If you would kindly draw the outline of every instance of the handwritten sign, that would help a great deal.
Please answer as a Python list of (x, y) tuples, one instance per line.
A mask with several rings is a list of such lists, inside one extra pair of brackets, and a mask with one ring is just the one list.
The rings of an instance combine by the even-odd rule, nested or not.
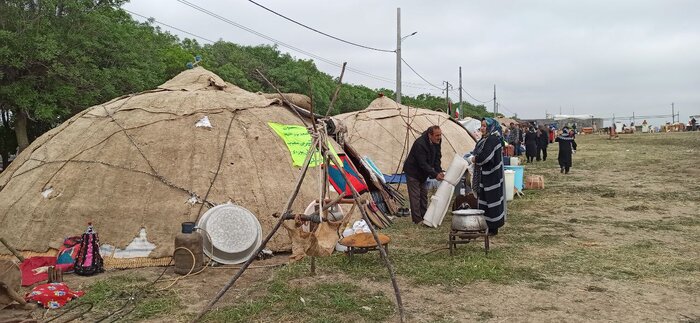
[[(312, 139), (306, 127), (298, 125), (287, 125), (270, 122), (268, 124), (284, 141), (291, 154), (293, 166), (303, 166), (303, 164), (310, 148), (311, 148)], [(322, 163), (322, 159), (320, 153), (316, 152), (310, 162), (309, 167), (315, 167)], [(329, 141), (328, 144), (333, 155), (337, 158), (337, 154)]]

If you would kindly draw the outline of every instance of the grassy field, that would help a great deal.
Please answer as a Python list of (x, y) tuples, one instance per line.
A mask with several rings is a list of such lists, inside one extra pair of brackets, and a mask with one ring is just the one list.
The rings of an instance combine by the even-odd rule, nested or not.
[[(595, 135), (580, 136), (571, 174), (559, 174), (556, 146), (550, 145), (548, 161), (525, 165), (526, 175), (544, 175), (545, 190), (526, 190), (525, 195), (510, 202), (507, 224), (492, 241), (490, 254), (485, 255), (481, 241), (462, 245), (451, 258), (446, 246), (450, 220), (449, 213), (441, 229), (430, 229), (413, 225), (408, 218), (400, 218), (384, 233), (391, 236), (390, 257), (395, 267), (409, 321), (450, 322), (475, 321), (627, 321), (700, 322), (700, 133), (676, 133), (621, 135), (618, 141)], [(317, 276), (310, 276), (308, 260), (273, 269), (251, 269), (206, 318), (210, 322), (332, 322), (399, 321), (388, 273), (376, 253), (356, 255), (351, 262), (343, 254), (317, 260)], [(165, 291), (144, 293), (140, 289), (159, 272), (151, 269), (111, 273), (102, 280), (86, 287), (88, 294), (81, 302), (95, 305), (85, 320), (121, 310), (125, 321), (188, 321), (218, 290), (235, 271), (213, 270), (184, 281)], [(114, 299), (126, 299), (131, 296), (138, 300), (125, 307)]]

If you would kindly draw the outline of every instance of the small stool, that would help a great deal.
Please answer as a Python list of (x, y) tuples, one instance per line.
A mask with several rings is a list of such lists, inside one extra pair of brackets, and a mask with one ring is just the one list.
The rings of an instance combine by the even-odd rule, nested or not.
[(486, 255), (488, 255), (489, 247), (489, 239), (488, 228), (484, 230), (472, 231), (456, 230), (452, 229), (449, 234), (449, 238), (448, 245), (451, 257), (458, 244), (464, 244), (482, 237), (484, 238), (484, 250)]
[[(339, 241), (340, 244), (347, 247), (348, 249), (346, 253), (351, 260), (354, 254), (355, 253), (365, 253), (373, 250), (377, 250), (377, 244), (372, 234), (364, 232), (351, 235), (344, 238)], [(384, 248), (388, 255), (388, 244), (390, 240), (389, 236), (379, 233), (377, 233), (380, 243)]]

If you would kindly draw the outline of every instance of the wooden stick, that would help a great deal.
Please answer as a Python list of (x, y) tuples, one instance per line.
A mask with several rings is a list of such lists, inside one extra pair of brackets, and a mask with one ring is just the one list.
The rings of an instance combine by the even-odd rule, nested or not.
[[(369, 228), (374, 238), (381, 256), (389, 272), (395, 294), (400, 315), (400, 322), (406, 322), (405, 313), (401, 299), (400, 290), (395, 275), (395, 271), (389, 259), (384, 247), (380, 242), (377, 232), (371, 223), (365, 209), (359, 204), (359, 194), (351, 183), (342, 165), (338, 165), (338, 163), (334, 158), (330, 158), (333, 163), (337, 166), (348, 186), (351, 190), (356, 201), (356, 204)], [(328, 146), (327, 148), (323, 142), (326, 154), (328, 150)]]
[(315, 256), (311, 256), (310, 267), (310, 275), (312, 276), (316, 276), (316, 258)]
[(290, 109), (292, 109), (297, 115), (304, 125), (304, 126), (308, 128), (309, 126), (299, 113), (294, 107), (295, 105), (292, 104), (279, 90), (279, 89), (272, 84), (258, 69), (255, 69), (258, 74), (272, 87), (276, 90), (276, 91), (281, 97), (285, 103), (289, 105)]
[[(238, 279), (253, 261), (255, 257), (251, 257), (243, 264), (239, 270), (229, 281), (206, 306), (191, 322), (199, 322), (204, 315), (211, 310), (212, 306), (217, 302)], [(319, 139), (314, 139), (307, 155), (294, 190), (292, 194), (289, 198), (285, 206), (283, 213), (284, 214), (288, 213), (295, 199), (298, 194), (309, 166), (312, 157), (316, 151), (316, 141)], [(265, 247), (271, 238), (280, 227), (284, 221), (285, 216), (282, 216), (268, 235), (267, 235), (254, 255), (259, 254)]]
[[(304, 214), (300, 214), (303, 220), (312, 220), (315, 216), (319, 216), (320, 220), (320, 213), (329, 209), (335, 205), (341, 203), (350, 204), (348, 199), (344, 199), (345, 195), (344, 193), (333, 200), (328, 200), (329, 202), (323, 206), (321, 210), (313, 213), (309, 215)], [(283, 215), (288, 219), (293, 219), (297, 216), (288, 212)], [(272, 216), (276, 218), (280, 217), (280, 213), (273, 213)]]
[(23, 262), (25, 259), (20, 253), (7, 242), (4, 238), (0, 238), (0, 242), (17, 258), (20, 262)]
[(330, 112), (332, 109), (342, 85), (342, 81), (347, 63), (348, 62), (344, 62), (342, 66), (341, 74), (340, 75), (336, 89), (330, 103), (326, 113), (324, 117), (328, 117)]

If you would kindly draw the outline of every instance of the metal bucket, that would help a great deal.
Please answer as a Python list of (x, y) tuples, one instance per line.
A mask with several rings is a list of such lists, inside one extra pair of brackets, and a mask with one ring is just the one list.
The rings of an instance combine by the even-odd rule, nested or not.
[(452, 219), (452, 230), (461, 231), (481, 231), (486, 230), (487, 226), (486, 221), (483, 215), (485, 211), (478, 209), (468, 209), (464, 210), (458, 210), (452, 211), (453, 216)]

